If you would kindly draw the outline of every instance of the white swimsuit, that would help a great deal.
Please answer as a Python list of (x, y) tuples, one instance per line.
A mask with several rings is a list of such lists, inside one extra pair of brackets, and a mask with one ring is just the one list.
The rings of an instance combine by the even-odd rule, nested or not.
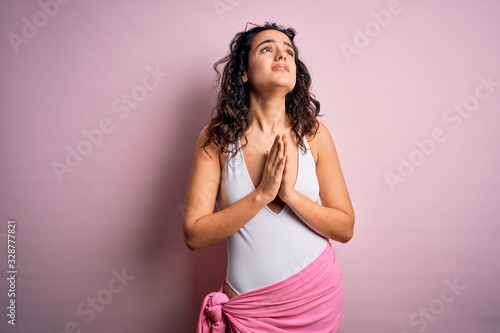
[[(311, 229), (297, 216), (289, 206), (285, 205), (279, 213), (274, 213), (267, 205), (246, 224), (242, 228), (227, 239), (228, 251), (228, 260), (226, 281), (233, 290), (238, 294), (269, 285), (280, 281), (301, 270), (321, 254), (327, 244), (328, 240)], [(220, 210), (226, 208), (255, 190), (247, 168), (240, 148), (234, 158), (229, 154), (222, 171), (219, 192), (217, 199), (217, 206)], [(307, 141), (303, 138), (307, 149), (304, 154), (299, 148), (298, 159), (298, 171), (295, 189), (315, 202), (319, 201), (319, 185), (316, 173), (316, 166)], [(230, 144), (228, 148), (231, 153), (235, 145)]]

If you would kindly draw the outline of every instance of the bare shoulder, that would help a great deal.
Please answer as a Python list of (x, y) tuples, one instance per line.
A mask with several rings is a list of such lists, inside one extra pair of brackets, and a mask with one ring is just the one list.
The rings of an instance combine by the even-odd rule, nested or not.
[(201, 130), (198, 136), (196, 147), (195, 155), (198, 155), (198, 157), (209, 159), (213, 162), (215, 161), (219, 161), (219, 166), (223, 165), (223, 158), (220, 153), (220, 151), (216, 145), (211, 141), (207, 146), (206, 143), (208, 140), (207, 129), (210, 124), (206, 124)]
[(207, 127), (208, 129), (209, 124), (205, 124), (201, 130), (198, 136), (197, 144), (197, 148), (204, 144), (208, 138), (207, 131)]
[(318, 129), (315, 135), (311, 135), (307, 136), (307, 138), (311, 151), (316, 162), (317, 163), (320, 157), (322, 152), (331, 151), (333, 146), (333, 142), (331, 134), (327, 127), (323, 123), (318, 121)]
[(196, 145), (196, 150), (201, 149), (206, 151), (211, 158), (215, 157), (216, 155), (214, 156), (213, 153), (217, 151), (217, 148), (213, 142), (210, 142), (207, 146), (206, 143), (208, 139), (207, 130), (207, 129), (209, 125), (207, 124), (205, 125), (204, 125), (199, 134), (198, 137)]

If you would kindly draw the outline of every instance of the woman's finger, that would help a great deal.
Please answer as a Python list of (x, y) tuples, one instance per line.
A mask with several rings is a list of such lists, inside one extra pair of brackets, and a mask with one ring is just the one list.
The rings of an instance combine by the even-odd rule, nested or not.
[(283, 155), (283, 149), (280, 135), (277, 135), (275, 140), (271, 149), (273, 153), (270, 157), (270, 161), (272, 166), (276, 168), (278, 165), (280, 161), (280, 159)]
[(278, 136), (276, 136), (268, 155), (269, 159), (269, 160), (273, 162), (275, 160), (278, 153), (279, 145), (279, 140)]
[(278, 144), (279, 142), (278, 154), (278, 158), (281, 159), (283, 157), (284, 147), (283, 141), (281, 140), (281, 136), (279, 140)]
[(283, 145), (283, 156), (287, 156), (288, 154), (288, 142), (286, 140), (286, 136), (285, 133), (282, 137)]

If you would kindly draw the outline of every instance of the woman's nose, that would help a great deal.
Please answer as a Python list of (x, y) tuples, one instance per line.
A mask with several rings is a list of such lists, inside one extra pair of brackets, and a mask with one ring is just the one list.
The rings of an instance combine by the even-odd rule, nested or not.
[(282, 59), (286, 61), (286, 54), (284, 50), (282, 51), (283, 50), (278, 50), (277, 55), (277, 60), (281, 60)]

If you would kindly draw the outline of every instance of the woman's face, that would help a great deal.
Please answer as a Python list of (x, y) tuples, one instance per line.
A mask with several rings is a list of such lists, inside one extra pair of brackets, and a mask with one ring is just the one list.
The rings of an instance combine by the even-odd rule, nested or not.
[(288, 36), (279, 31), (270, 29), (261, 32), (254, 36), (251, 48), (248, 55), (248, 68), (244, 73), (243, 77), (244, 82), (248, 81), (254, 90), (259, 91), (271, 91), (268, 89), (283, 88), (285, 94), (293, 90), (296, 82), (296, 74), (295, 53), (291, 42)]

